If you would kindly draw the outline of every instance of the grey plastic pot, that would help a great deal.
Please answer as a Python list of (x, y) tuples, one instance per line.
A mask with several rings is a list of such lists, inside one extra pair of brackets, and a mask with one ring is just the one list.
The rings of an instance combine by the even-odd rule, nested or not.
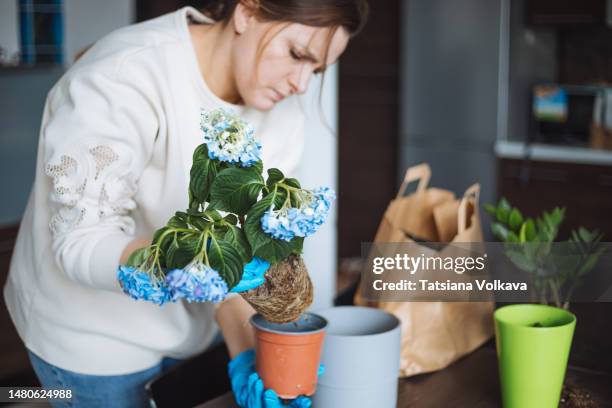
[(313, 398), (313, 406), (319, 408), (351, 407), (356, 408), (396, 408), (397, 396), (397, 383), (399, 374), (401, 333), (400, 322), (395, 316), (377, 309), (351, 306), (340, 306), (316, 312), (328, 321), (321, 362), (325, 365), (325, 373), (319, 379), (316, 392)]

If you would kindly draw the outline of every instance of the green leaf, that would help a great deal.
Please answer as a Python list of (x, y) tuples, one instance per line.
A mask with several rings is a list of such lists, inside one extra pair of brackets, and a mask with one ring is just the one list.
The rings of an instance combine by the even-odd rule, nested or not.
[(511, 229), (512, 230), (518, 232), (522, 225), (523, 221), (523, 217), (521, 213), (517, 208), (513, 208), (510, 213), (508, 219), (508, 223)]
[(249, 167), (247, 168), (249, 169), (258, 173), (258, 174), (262, 175), (263, 171), (263, 162), (260, 160), (259, 160)]
[(506, 242), (508, 238), (508, 229), (503, 225), (499, 223), (495, 222), (494, 221), (491, 225), (491, 230), (495, 237), (504, 242)]
[(588, 256), (584, 262), (581, 264), (577, 273), (577, 277), (583, 276), (585, 274), (595, 267), (599, 259), (599, 254), (595, 253)]
[(498, 204), (498, 208), (501, 208), (510, 212), (511, 208), (511, 206), (507, 199), (503, 197), (502, 197), (499, 202)]
[(509, 231), (507, 237), (507, 242), (514, 243), (520, 243), (519, 238), (513, 231)]
[(182, 219), (181, 217), (174, 215), (176, 216), (171, 217), (167, 223), (168, 228), (169, 227), (176, 228), (187, 228), (188, 226), (186, 220), (187, 219)]
[(564, 220), (566, 208), (561, 208), (557, 207), (553, 210), (552, 214), (553, 220), (557, 226), (561, 224)]
[(304, 238), (302, 237), (295, 237), (292, 241), (293, 244), (294, 242), (294, 248), (292, 251), (293, 253), (298, 254), (302, 254), (303, 252), (303, 248)]
[(504, 208), (500, 206), (497, 209), (496, 214), (496, 218), (500, 223), (508, 225), (508, 219), (510, 211), (510, 210)]
[(529, 242), (533, 242), (537, 235), (533, 219), (529, 218), (522, 223), (519, 234), (519, 241), (522, 243)]
[(542, 218), (537, 218), (536, 220), (537, 232), (538, 234), (537, 241), (541, 242), (545, 242), (549, 241), (549, 231), (547, 225), (543, 220)]
[(217, 210), (213, 209), (206, 209), (201, 215), (215, 222), (219, 221), (223, 218), (221, 214)]
[(239, 253), (244, 264), (248, 263), (252, 259), (251, 249), (250, 245), (243, 230), (235, 226), (229, 226), (222, 239), (227, 242), (234, 246), (234, 247)]
[(213, 239), (207, 253), (208, 259), (211, 267), (218, 271), (227, 284), (229, 289), (233, 288), (241, 279), (243, 270), (244, 263), (240, 252), (230, 243), (223, 240)]
[[(208, 156), (208, 151), (206, 144), (202, 144), (194, 150), (193, 161), (190, 173), (190, 183), (189, 187), (191, 200), (197, 203), (202, 203), (207, 202), (211, 187), (218, 172), (218, 166), (217, 161), (211, 160)], [(190, 204), (190, 208), (194, 208), (191, 202)]]
[(199, 240), (199, 236), (191, 234), (181, 236), (181, 234), (176, 234), (180, 236), (173, 240), (166, 254), (166, 263), (168, 268), (173, 269), (178, 269), (183, 268), (193, 260), (198, 252), (201, 248), (201, 243)]
[[(164, 228), (159, 229), (154, 233), (153, 237), (152, 244), (158, 244), (162, 252), (166, 252), (173, 239), (174, 234), (170, 233), (164, 234), (171, 229), (167, 227), (162, 227)], [(162, 242), (160, 240), (163, 234), (164, 236)]]
[(578, 233), (583, 242), (591, 242), (595, 233), (591, 233), (590, 231), (583, 227), (580, 227)]
[(536, 221), (538, 229), (538, 242), (553, 242), (556, 237), (558, 230), (559, 225), (562, 220), (562, 214), (557, 207), (553, 212), (549, 213), (547, 212), (543, 212), (542, 217), (537, 219)]
[(281, 206), (284, 199), (282, 194), (272, 192), (251, 207), (247, 214), (245, 225), (245, 232), (252, 249), (253, 255), (257, 256), (266, 260), (272, 264), (274, 264), (284, 259), (293, 252), (301, 250), (303, 243), (303, 238), (297, 237), (288, 242), (273, 238), (264, 232), (261, 228), (261, 218), (271, 205), (277, 206)]
[(144, 247), (146, 248), (140, 248), (132, 252), (128, 258), (126, 265), (134, 267), (139, 267), (147, 258), (150, 252), (148, 247)]
[(571, 235), (568, 241), (569, 242), (571, 243), (573, 248), (581, 253), (583, 253), (585, 249), (585, 245), (583, 244), (579, 235), (577, 231), (576, 230), (572, 230), (570, 234), (572, 234)]
[(543, 213), (543, 220), (546, 227), (549, 233), (555, 236), (558, 229), (564, 218), (565, 209), (563, 208), (556, 207), (550, 213), (546, 212)]
[(601, 247), (595, 252), (589, 255), (586, 260), (580, 268), (577, 274), (577, 277), (580, 277), (587, 273), (594, 268), (597, 264), (601, 256), (606, 251), (606, 247)]
[(187, 222), (201, 232), (208, 229), (212, 226), (213, 223), (204, 219), (200, 216), (194, 216), (190, 215)]
[(238, 222), (238, 217), (234, 214), (230, 214), (232, 213), (228, 214), (223, 218), (227, 223), (228, 223), (235, 226)]
[(215, 208), (239, 214), (246, 214), (249, 209), (257, 200), (259, 194), (265, 185), (260, 173), (251, 168), (229, 168), (220, 172), (212, 185), (211, 192), (211, 205)]
[(535, 264), (528, 259), (525, 255), (518, 250), (506, 250), (506, 254), (516, 267), (517, 267), (521, 270), (531, 273), (535, 272), (537, 268)]
[[(173, 217), (178, 220), (186, 222), (188, 214), (187, 212), (180, 211), (176, 211), (174, 216)], [(190, 211), (189, 209), (188, 211)]]
[(496, 215), (497, 207), (493, 205), (486, 203), (488, 204), (485, 204), (483, 208), (484, 208), (485, 212), (489, 213), (489, 214), (494, 216)]
[(294, 178), (286, 178), (284, 182), (286, 184), (289, 186), (296, 188), (301, 188), (301, 186), (298, 180)]
[(271, 168), (267, 170), (268, 176), (266, 183), (268, 189), (271, 189), (275, 184), (279, 182), (285, 178), (284, 174), (279, 169), (275, 168)]

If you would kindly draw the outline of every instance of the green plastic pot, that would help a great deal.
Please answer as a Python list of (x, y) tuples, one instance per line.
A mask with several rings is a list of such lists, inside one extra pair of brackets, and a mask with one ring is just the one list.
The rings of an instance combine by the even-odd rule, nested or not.
[(577, 317), (566, 310), (549, 306), (533, 304), (522, 304), (502, 307), (494, 312), (497, 353), (499, 364), (503, 404), (505, 408), (556, 408), (559, 402)]

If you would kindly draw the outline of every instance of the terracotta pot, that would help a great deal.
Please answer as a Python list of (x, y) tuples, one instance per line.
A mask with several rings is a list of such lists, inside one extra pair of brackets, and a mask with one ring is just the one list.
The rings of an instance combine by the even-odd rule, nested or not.
[(257, 341), (256, 346), (256, 369), (264, 383), (264, 387), (273, 389), (283, 399), (293, 399), (300, 395), (310, 396), (316, 392), (317, 375), (327, 320), (322, 317), (312, 313), (304, 313), (296, 322), (286, 323), (272, 323), (266, 320), (258, 313), (251, 318), (251, 323), (255, 328)]

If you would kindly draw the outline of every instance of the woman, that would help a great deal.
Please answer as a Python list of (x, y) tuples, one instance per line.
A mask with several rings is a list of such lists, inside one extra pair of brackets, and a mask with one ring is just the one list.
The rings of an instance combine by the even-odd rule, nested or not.
[[(218, 333), (215, 318), (226, 340), (231, 356), (243, 356), (233, 362), (233, 371), (244, 372), (252, 364), (243, 352), (253, 347), (253, 333), (246, 322), (254, 310), (238, 295), (216, 305), (177, 302), (160, 307), (150, 303), (134, 301), (122, 293), (114, 272), (134, 250), (148, 245), (155, 229), (165, 224), (175, 210), (186, 208), (192, 151), (202, 142), (199, 127), (200, 109), (230, 108), (253, 125), (262, 144), (264, 164), (291, 173), (298, 164), (301, 152), (303, 116), (295, 95), (304, 93), (312, 76), (335, 62), (366, 19), (366, 0), (228, 0), (215, 2), (213, 19), (188, 7), (146, 22), (120, 29), (100, 40), (75, 63), (48, 94), (42, 121), (35, 183), (21, 225), (4, 294), (10, 314), (30, 354), (31, 361), (43, 386), (72, 389), (74, 406), (147, 406), (142, 385), (174, 360), (188, 358), (206, 349)], [(231, 378), (243, 405), (261, 404), (261, 390), (237, 389), (235, 379)]]

